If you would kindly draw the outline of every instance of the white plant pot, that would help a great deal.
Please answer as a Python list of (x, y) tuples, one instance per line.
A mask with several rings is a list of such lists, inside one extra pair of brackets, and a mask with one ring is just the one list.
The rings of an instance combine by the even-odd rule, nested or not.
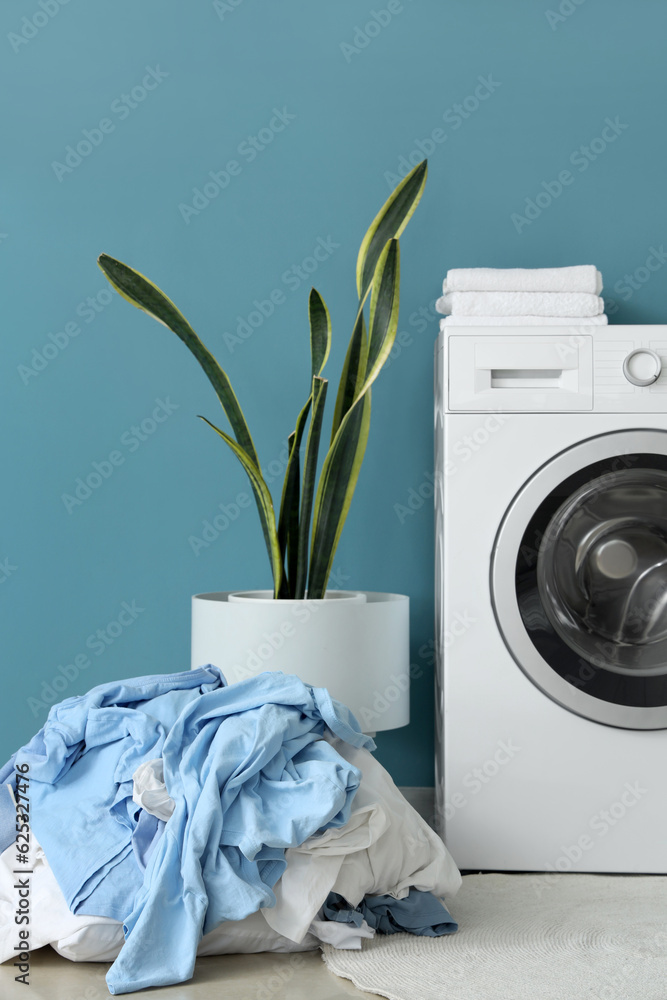
[(409, 724), (409, 597), (401, 595), (373, 592), (328, 591), (323, 600), (273, 600), (269, 591), (218, 592), (195, 595), (192, 600), (192, 669), (210, 663), (220, 668), (230, 684), (268, 670), (294, 674), (307, 684), (327, 688), (333, 697), (347, 705), (357, 718), (365, 732), (390, 730)]

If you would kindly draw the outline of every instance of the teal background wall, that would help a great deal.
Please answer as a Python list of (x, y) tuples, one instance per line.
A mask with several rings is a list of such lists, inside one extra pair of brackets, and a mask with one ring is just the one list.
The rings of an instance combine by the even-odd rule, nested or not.
[[(3, 692), (0, 758), (4, 759), (43, 723), (55, 677), (63, 698), (111, 678), (189, 667), (189, 595), (200, 591), (268, 586), (268, 566), (255, 509), (243, 509), (217, 537), (198, 547), (205, 523), (247, 489), (242, 470), (195, 414), (219, 415), (216, 400), (199, 368), (174, 336), (109, 293), (94, 260), (101, 250), (129, 261), (170, 293), (230, 374), (269, 475), (281, 470), (283, 444), (308, 389), (307, 293), (313, 282), (329, 303), (335, 329), (329, 376), (339, 371), (355, 307), (354, 266), (359, 240), (404, 165), (428, 153), (430, 174), (423, 201), (404, 238), (400, 347), (375, 389), (373, 423), (365, 467), (335, 563), (344, 587), (405, 592), (412, 599), (413, 720), (409, 728), (379, 737), (379, 756), (400, 784), (432, 783), (433, 529), (431, 503), (413, 500), (432, 472), (432, 349), (438, 326), (431, 309), (448, 266), (540, 266), (595, 262), (603, 272), (611, 322), (664, 323), (666, 267), (649, 272), (644, 261), (666, 241), (664, 44), (667, 6), (654, 0), (509, 0), (414, 0), (365, 2), (150, 0), (110, 4), (94, 0), (6, 0), (0, 12), (2, 135), (0, 214), (0, 271), (2, 286), (0, 601)], [(236, 329), (277, 288), (279, 305), (243, 340)], [(232, 159), (240, 166), (208, 204), (193, 195)], [(63, 500), (96, 466), (108, 474), (81, 504)], [(300, 266), (323, 242), (329, 249), (310, 276)], [(574, 177), (560, 192), (554, 182), (564, 169)]]

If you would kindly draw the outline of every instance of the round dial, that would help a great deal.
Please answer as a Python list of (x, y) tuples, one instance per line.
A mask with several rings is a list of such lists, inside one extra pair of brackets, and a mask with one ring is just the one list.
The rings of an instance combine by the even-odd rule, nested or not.
[(658, 378), (661, 372), (662, 360), (656, 352), (648, 348), (638, 348), (628, 354), (623, 363), (623, 373), (628, 381), (637, 386), (647, 386), (653, 384)]

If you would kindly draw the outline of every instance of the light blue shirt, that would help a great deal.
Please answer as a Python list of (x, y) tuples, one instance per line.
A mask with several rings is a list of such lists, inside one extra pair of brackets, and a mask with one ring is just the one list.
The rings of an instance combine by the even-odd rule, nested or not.
[[(52, 707), (43, 729), (0, 770), (0, 783), (8, 780), (16, 763), (29, 763), (31, 824), (71, 910), (125, 921), (126, 942), (106, 978), (111, 994), (185, 981), (192, 976), (199, 939), (225, 920), (237, 920), (276, 902), (272, 887), (285, 869), (284, 849), (298, 845), (321, 830), (346, 824), (361, 774), (321, 738), (327, 729), (354, 746), (374, 749), (374, 741), (362, 734), (354, 716), (323, 689), (306, 686), (298, 678), (271, 671), (227, 687), (220, 670), (210, 666), (191, 671), (112, 682)], [(165, 784), (176, 808), (162, 831), (145, 819), (132, 799), (134, 771), (141, 763), (163, 756)]]
[(261, 675), (203, 695), (182, 712), (165, 741), (162, 752), (166, 787), (176, 806), (148, 862), (144, 880), (131, 914), (125, 921), (126, 942), (106, 978), (112, 995), (184, 981), (192, 977), (199, 938), (225, 920), (237, 920), (276, 902), (272, 887), (285, 868), (284, 849), (298, 845), (320, 830), (345, 825), (361, 775), (321, 738), (326, 728), (356, 747), (375, 748), (372, 740), (362, 734), (353, 715), (322, 689), (305, 686), (298, 678), (275, 672)]
[(178, 716), (191, 701), (227, 683), (216, 667), (207, 666), (195, 671), (146, 676), (99, 685), (82, 696), (71, 697), (52, 707), (44, 727), (0, 770), (0, 782), (8, 780), (16, 762), (29, 764), (30, 827), (43, 849), (70, 909), (75, 913), (111, 917), (121, 922), (129, 913), (144, 877), (133, 852), (132, 839), (140, 809), (132, 800), (134, 770), (145, 760), (160, 756), (165, 738)]

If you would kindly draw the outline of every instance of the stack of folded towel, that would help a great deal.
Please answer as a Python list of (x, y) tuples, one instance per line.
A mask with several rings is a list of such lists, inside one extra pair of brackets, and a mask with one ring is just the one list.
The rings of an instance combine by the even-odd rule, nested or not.
[(556, 325), (579, 326), (606, 325), (607, 317), (604, 313), (604, 302), (600, 295), (602, 288), (602, 275), (592, 264), (568, 267), (524, 269), (465, 268), (449, 270), (443, 284), (443, 294), (436, 302), (436, 310), (445, 316), (440, 326), (475, 326)]

